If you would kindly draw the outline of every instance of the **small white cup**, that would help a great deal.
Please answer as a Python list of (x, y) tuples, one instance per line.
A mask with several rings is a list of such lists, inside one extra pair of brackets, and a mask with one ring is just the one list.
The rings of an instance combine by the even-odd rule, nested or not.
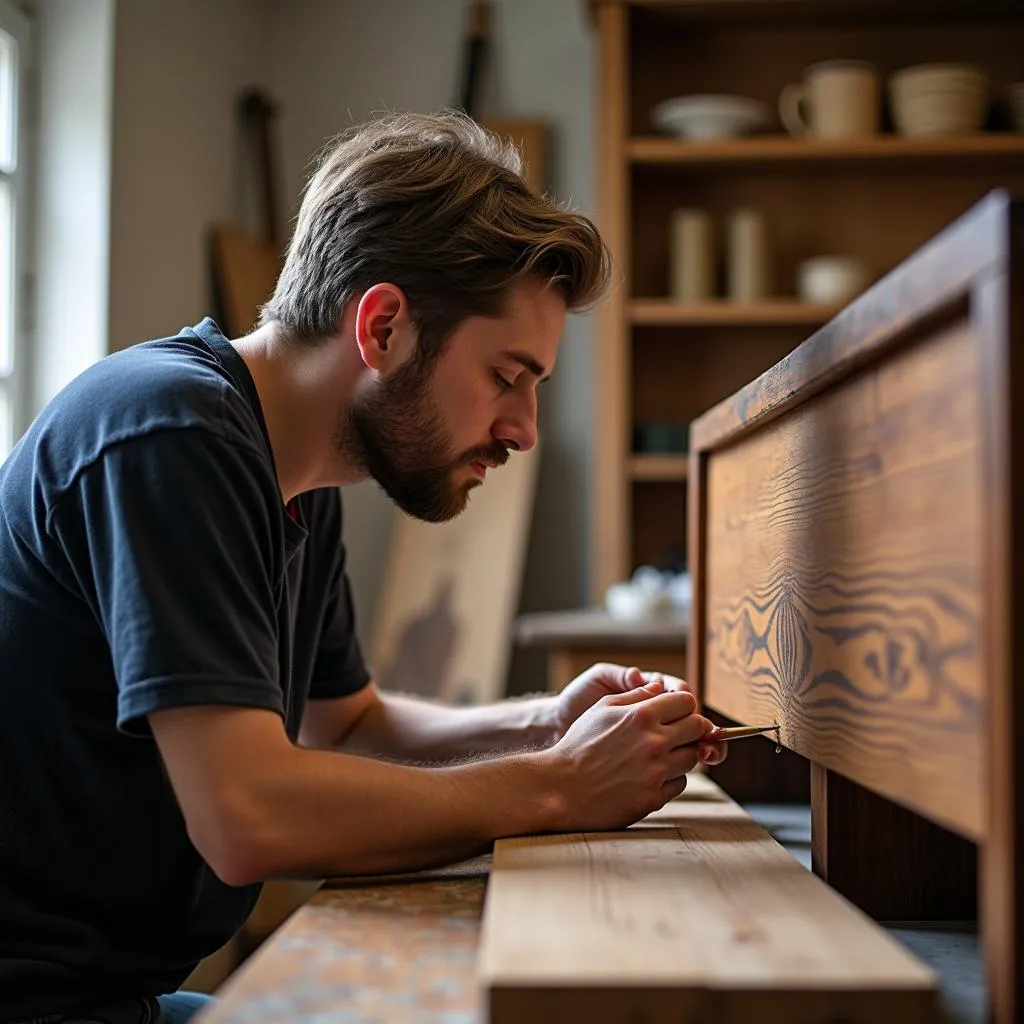
[(797, 271), (797, 289), (800, 299), (808, 303), (833, 304), (837, 305), (846, 303), (866, 288), (869, 282), (868, 270), (862, 261), (853, 256), (836, 255), (815, 257), (800, 264)]

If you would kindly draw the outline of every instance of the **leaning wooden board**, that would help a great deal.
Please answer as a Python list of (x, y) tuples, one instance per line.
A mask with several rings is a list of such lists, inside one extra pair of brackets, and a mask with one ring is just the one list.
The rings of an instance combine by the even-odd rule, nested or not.
[(936, 978), (883, 931), (804, 868), (711, 781), (695, 775), (686, 795), (625, 832), (543, 836), (501, 840), (496, 846), (485, 906), (478, 968), (492, 1023), (585, 1021), (589, 1024), (707, 1022), (717, 1024), (802, 1024), (841, 1020), (849, 1024), (932, 1021), (936, 1011)]
[[(695, 579), (690, 678), (708, 705), (744, 722), (778, 721), (783, 743), (811, 760), (815, 797), (811, 807), (817, 870), (851, 894), (858, 884), (835, 878), (823, 853), (835, 828), (846, 828), (845, 845), (876, 853), (875, 871), (898, 876), (895, 886), (934, 874), (928, 900), (938, 907), (949, 883), (928, 847), (908, 838), (886, 858), (869, 833), (883, 830), (842, 798), (852, 782), (915, 813), (924, 826), (943, 825), (981, 847), (981, 911), (989, 974), (991, 1019), (1014, 1024), (1024, 1016), (1024, 920), (1019, 863), (1024, 850), (1024, 765), (1017, 737), (1024, 731), (1024, 599), (1024, 549), (1013, 529), (1024, 520), (1024, 215), (1005, 194), (994, 193), (852, 304), (777, 366), (697, 421), (691, 431), (690, 548)], [(861, 870), (847, 858), (846, 875)]]

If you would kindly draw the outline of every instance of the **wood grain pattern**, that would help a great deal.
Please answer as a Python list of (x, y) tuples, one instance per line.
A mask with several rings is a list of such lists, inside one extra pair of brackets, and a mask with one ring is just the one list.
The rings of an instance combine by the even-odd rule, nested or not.
[(883, 932), (802, 867), (711, 782), (699, 778), (691, 793), (627, 832), (520, 838), (498, 842), (485, 907), (479, 966), (493, 1024), (509, 1021), (676, 1022), (680, 1020), (801, 1024), (840, 1019), (849, 1024), (933, 1020), (936, 978)]
[(707, 467), (706, 658), (704, 700), (742, 722), (780, 721), (784, 743), (811, 759), (976, 839), (985, 833), (984, 702), (981, 626), (981, 502), (978, 379), (974, 334), (968, 321), (959, 319), (714, 456)]

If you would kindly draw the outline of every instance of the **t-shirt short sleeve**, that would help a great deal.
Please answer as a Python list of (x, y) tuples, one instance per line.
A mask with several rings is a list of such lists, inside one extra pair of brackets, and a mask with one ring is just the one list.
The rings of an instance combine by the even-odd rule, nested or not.
[(96, 461), (84, 468), (48, 513), (47, 530), (65, 550), (71, 569), (108, 642), (117, 686), (117, 726), (126, 732), (148, 733), (147, 715), (160, 710), (198, 704), (242, 705), (284, 712), (278, 665), (277, 591), (283, 571), (279, 491), (264, 454), (202, 428), (160, 431), (110, 446)]

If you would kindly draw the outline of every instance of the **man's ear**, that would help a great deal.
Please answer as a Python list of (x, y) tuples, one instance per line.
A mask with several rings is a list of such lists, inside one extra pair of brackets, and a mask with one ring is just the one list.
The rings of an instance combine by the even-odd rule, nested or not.
[(403, 291), (391, 283), (378, 283), (367, 289), (358, 300), (355, 317), (355, 340), (364, 364), (369, 368), (384, 372), (391, 370), (404, 361), (416, 344), (416, 332), (409, 315), (408, 304)]

